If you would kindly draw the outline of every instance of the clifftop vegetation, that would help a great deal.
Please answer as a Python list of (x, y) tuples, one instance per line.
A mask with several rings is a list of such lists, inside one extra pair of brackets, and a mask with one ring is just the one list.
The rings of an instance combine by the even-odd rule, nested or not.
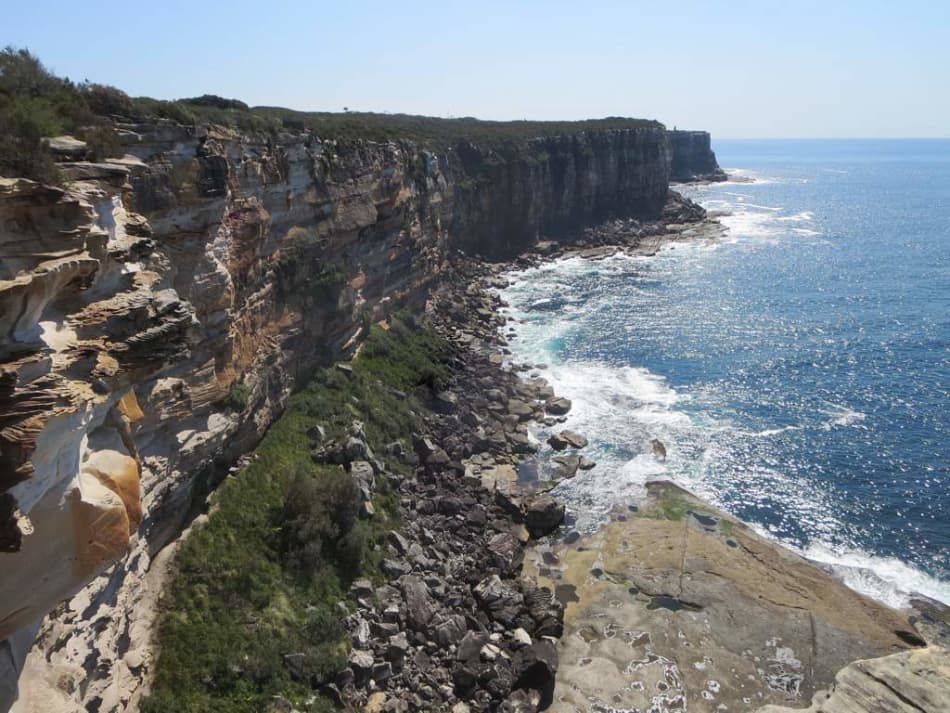
[(655, 128), (663, 126), (655, 121), (618, 117), (577, 121), (483, 121), (471, 117), (449, 118), (363, 112), (305, 112), (277, 107), (250, 107), (242, 101), (210, 95), (169, 101), (140, 97), (134, 98), (111, 86), (86, 82), (77, 83), (54, 75), (28, 50), (8, 47), (0, 52), (0, 175), (27, 177), (43, 181), (55, 181), (55, 166), (43, 138), (65, 134), (76, 135), (89, 143), (90, 158), (101, 159), (122, 151), (113, 127), (115, 123), (168, 119), (182, 124), (203, 125), (214, 124), (275, 135), (281, 131), (310, 132), (322, 139), (387, 141), (408, 139), (428, 148), (443, 149), (466, 140), (490, 149), (529, 139), (596, 130)]

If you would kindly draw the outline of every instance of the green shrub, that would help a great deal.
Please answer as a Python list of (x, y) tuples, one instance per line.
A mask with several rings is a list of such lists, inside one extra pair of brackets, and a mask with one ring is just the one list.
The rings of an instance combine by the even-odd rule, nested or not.
[[(279, 549), (286, 567), (306, 578), (314, 577), (325, 566), (338, 560), (341, 565), (346, 564), (352, 546), (342, 547), (356, 524), (360, 503), (360, 494), (353, 480), (342, 471), (316, 474), (302, 468), (294, 476), (275, 524), (280, 534)], [(358, 561), (352, 575), (358, 574)]]
[(96, 125), (77, 131), (79, 137), (87, 143), (90, 159), (96, 161), (102, 160), (112, 157), (121, 157), (124, 153), (116, 132), (111, 126), (103, 125)]
[(8, 47), (0, 52), (0, 174), (27, 178), (47, 182), (56, 182), (58, 177), (53, 160), (43, 142), (44, 138), (67, 133), (77, 134), (87, 140), (94, 158), (121, 155), (121, 147), (111, 124), (97, 116), (97, 111), (115, 113), (124, 106), (121, 91), (100, 85), (77, 85), (66, 79), (58, 78), (47, 70), (38, 59), (27, 50)]
[[(145, 713), (199, 713), (251, 713), (267, 709), (272, 695), (284, 695), (301, 710), (330, 711), (333, 705), (320, 697), (306, 708), (312, 690), (344, 667), (349, 645), (338, 612), (349, 584), (357, 575), (383, 581), (378, 568), (387, 531), (400, 528), (398, 501), (385, 478), (379, 478), (373, 502), (377, 515), (370, 519), (358, 519), (359, 496), (352, 479), (337, 466), (316, 466), (310, 457), (311, 441), (306, 432), (317, 422), (326, 429), (328, 438), (345, 438), (354, 419), (362, 420), (369, 444), (380, 455), (385, 444), (397, 439), (407, 441), (418, 425), (419, 400), (412, 393), (401, 399), (391, 390), (425, 382), (425, 374), (442, 369), (446, 346), (434, 336), (397, 318), (388, 332), (375, 327), (349, 375), (334, 368), (320, 369), (306, 387), (292, 397), (285, 413), (273, 424), (255, 451), (255, 459), (234, 477), (226, 479), (212, 497), (214, 508), (207, 522), (196, 528), (180, 547), (175, 558), (176, 573), (164, 595), (158, 637), (159, 655), (152, 692), (140, 708)], [(408, 466), (390, 461), (388, 469), (401, 473)], [(287, 665), (286, 654), (294, 654), (294, 666)], [(409, 365), (392, 363), (407, 358)]]
[(244, 383), (234, 382), (230, 388), (226, 403), (232, 409), (239, 412), (243, 412), (247, 407), (249, 403), (250, 394), (248, 386)]

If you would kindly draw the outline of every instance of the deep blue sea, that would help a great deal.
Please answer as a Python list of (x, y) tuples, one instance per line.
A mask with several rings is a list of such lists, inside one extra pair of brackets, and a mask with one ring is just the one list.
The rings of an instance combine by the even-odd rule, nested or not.
[[(753, 525), (759, 531), (833, 567), (849, 585), (897, 607), (914, 591), (950, 602), (950, 140), (804, 141), (716, 141), (718, 160), (737, 180), (683, 190), (712, 212), (721, 212), (729, 233), (721, 240), (670, 244), (654, 257), (614, 257), (600, 262), (570, 258), (510, 276), (513, 285), (503, 292), (518, 335), (510, 341), (514, 359), (547, 365), (539, 371), (575, 404), (567, 425), (591, 437), (589, 452), (599, 466), (557, 487), (578, 527), (594, 527), (613, 505), (638, 499), (648, 478), (671, 478)], [(648, 447), (651, 437), (664, 441), (670, 457), (659, 464)]]

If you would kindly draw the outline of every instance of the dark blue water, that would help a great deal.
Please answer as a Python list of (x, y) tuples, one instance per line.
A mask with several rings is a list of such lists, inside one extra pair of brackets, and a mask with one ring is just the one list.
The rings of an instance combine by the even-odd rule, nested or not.
[[(776, 538), (832, 565), (849, 584), (896, 605), (913, 589), (950, 602), (950, 169), (950, 141), (723, 141), (715, 145), (721, 164), (755, 180), (688, 189), (708, 210), (729, 212), (721, 221), (730, 228), (724, 241), (680, 243), (650, 259), (619, 257), (595, 263), (572, 259), (520, 274), (505, 295), (520, 323), (513, 345), (516, 357), (549, 364), (546, 376), (576, 404), (570, 423), (590, 436), (598, 468), (560, 488), (581, 524), (591, 524), (616, 502), (638, 497), (647, 478), (672, 477)], [(647, 444), (654, 436), (664, 441), (671, 456), (664, 465), (654, 461)]]

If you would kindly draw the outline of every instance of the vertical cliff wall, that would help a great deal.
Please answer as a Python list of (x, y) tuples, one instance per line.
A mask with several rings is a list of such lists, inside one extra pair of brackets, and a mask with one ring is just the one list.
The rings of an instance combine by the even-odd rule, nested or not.
[(564, 236), (609, 217), (637, 217), (654, 219), (660, 216), (668, 193), (670, 154), (664, 131), (658, 127), (629, 130), (614, 130), (536, 139), (521, 145), (515, 158), (484, 151), (471, 144), (462, 144), (457, 152), (461, 169), (451, 232), (454, 244), (469, 252), (495, 257), (515, 254), (531, 245), (542, 235), (553, 238)]
[(722, 181), (728, 178), (718, 164), (715, 154), (712, 150), (710, 133), (703, 131), (693, 131), (673, 130), (668, 132), (671, 162), (670, 180), (679, 182), (698, 181)]
[[(142, 661), (136, 646), (148, 635), (158, 583), (149, 583), (153, 559), (194, 513), (203, 493), (258, 440), (309, 370), (355, 347), (365, 326), (404, 305), (420, 304), (455, 248), (495, 258), (513, 254), (545, 235), (557, 236), (610, 216), (659, 217), (667, 195), (670, 165), (669, 142), (662, 127), (586, 132), (487, 149), (468, 142), (442, 152), (425, 151), (410, 143), (330, 142), (299, 132), (266, 137), (219, 128), (197, 129), (162, 121), (120, 126), (126, 158), (101, 163), (61, 162), (64, 188), (0, 178), (0, 564), (0, 640), (21, 641), (57, 603), (73, 596), (40, 631), (43, 675), (55, 678), (48, 688), (65, 711), (89, 702), (102, 712), (125, 709)], [(0, 657), (8, 682), (21, 662), (5, 642)]]

